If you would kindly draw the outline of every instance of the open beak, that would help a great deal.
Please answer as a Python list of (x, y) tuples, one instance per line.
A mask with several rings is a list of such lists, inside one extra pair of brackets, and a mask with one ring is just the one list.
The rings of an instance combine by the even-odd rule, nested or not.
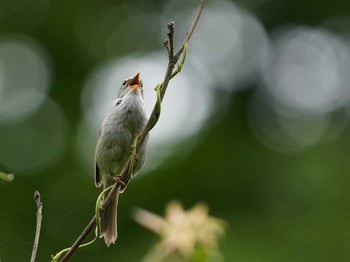
[(140, 83), (139, 77), (140, 73), (137, 73), (128, 84), (128, 87), (133, 89), (137, 89), (141, 87), (141, 81)]

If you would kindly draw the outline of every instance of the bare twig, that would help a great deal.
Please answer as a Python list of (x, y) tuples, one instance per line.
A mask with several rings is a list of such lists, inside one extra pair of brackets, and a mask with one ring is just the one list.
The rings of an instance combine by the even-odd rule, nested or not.
[(169, 61), (173, 59), (174, 45), (174, 23), (173, 21), (169, 23), (168, 22), (167, 28), (168, 26), (168, 34), (167, 32), (168, 40), (168, 44), (169, 46), (167, 50), (168, 51)]
[(197, 25), (203, 11), (204, 7), (206, 3), (206, 0), (200, 0), (199, 6), (197, 9), (195, 14), (190, 28), (186, 35), (182, 44), (178, 50), (175, 56), (176, 59), (178, 60), (185, 47), (185, 46), (189, 41)]
[[(160, 85), (160, 90), (159, 100), (154, 107), (150, 117), (143, 131), (137, 139), (137, 145), (135, 148), (137, 154), (139, 148), (143, 145), (146, 138), (148, 134), (151, 130), (156, 124), (159, 118), (160, 114), (160, 107), (159, 105), (162, 101), (168, 86), (170, 79), (174, 76), (173, 74), (175, 66), (189, 41), (195, 29), (205, 4), (206, 0), (200, 0), (199, 6), (196, 12), (190, 28), (182, 44), (177, 51), (175, 55), (174, 54), (173, 38), (174, 34), (174, 22), (168, 23), (168, 38), (164, 41), (164, 45), (167, 50), (169, 59), (165, 76), (163, 81)], [(96, 224), (96, 216), (89, 222), (89, 223), (62, 259), (61, 262), (67, 261), (72, 255), (84, 240), (86, 237), (93, 229)], [(131, 163), (135, 160), (132, 158), (136, 155), (132, 154), (124, 166), (119, 176), (123, 183), (127, 184), (130, 179), (129, 174)], [(116, 182), (112, 189), (111, 189), (102, 206), (102, 209), (108, 205), (111, 200), (114, 193), (120, 190), (120, 183)]]
[[(61, 261), (67, 261), (70, 257), (75, 251), (75, 250), (79, 248), (80, 245), (95, 226), (96, 224), (96, 214), (91, 220), (86, 227), (73, 244), (70, 248), (60, 251), (55, 257), (52, 257), (52, 262)], [(58, 259), (66, 252), (65, 256), (61, 259), (63, 260), (55, 260)]]
[(36, 229), (34, 242), (32, 251), (31, 258), (30, 262), (34, 262), (36, 258), (37, 251), (39, 243), (40, 233), (41, 229), (42, 213), (42, 209), (43, 203), (42, 205), (40, 193), (37, 191), (35, 191), (34, 195), (34, 199), (37, 207), (36, 220)]
[[(85, 239), (90, 233), (94, 228), (96, 224), (96, 215), (94, 215), (94, 216), (90, 221), (83, 231), (75, 241), (71, 247), (60, 261), (61, 262), (67, 261), (79, 247)], [(105, 199), (102, 205), (102, 210), (104, 210), (108, 205), (112, 199), (113, 193), (120, 189), (121, 184), (116, 183), (110, 191), (108, 195)]]

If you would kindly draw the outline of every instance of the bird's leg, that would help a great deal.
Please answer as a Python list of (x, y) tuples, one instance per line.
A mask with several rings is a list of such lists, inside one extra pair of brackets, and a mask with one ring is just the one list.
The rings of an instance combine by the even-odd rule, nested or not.
[(122, 181), (124, 180), (124, 177), (121, 175), (115, 175), (117, 176), (113, 176), (113, 180), (117, 183), (120, 184), (120, 191), (121, 193), (124, 192), (125, 189), (128, 183), (128, 181), (126, 182)]

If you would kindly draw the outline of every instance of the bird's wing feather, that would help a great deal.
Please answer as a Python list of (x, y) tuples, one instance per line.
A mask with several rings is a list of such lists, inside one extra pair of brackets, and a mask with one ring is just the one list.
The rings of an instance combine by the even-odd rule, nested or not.
[[(94, 167), (94, 171), (95, 183), (96, 187), (100, 187), (102, 183), (102, 180), (99, 168), (96, 161), (96, 152), (95, 154), (95, 158), (94, 163), (95, 163)], [(99, 131), (98, 138), (98, 142), (101, 136), (101, 133), (102, 129), (100, 129)]]
[(96, 187), (100, 187), (102, 183), (101, 174), (100, 176), (100, 171), (96, 162), (95, 160), (95, 173), (94, 171), (95, 177), (95, 183)]

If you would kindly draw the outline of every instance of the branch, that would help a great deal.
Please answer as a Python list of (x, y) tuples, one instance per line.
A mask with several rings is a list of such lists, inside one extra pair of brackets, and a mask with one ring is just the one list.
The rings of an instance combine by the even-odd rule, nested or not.
[[(195, 29), (203, 10), (206, 0), (200, 0), (199, 6), (196, 12), (189, 30), (182, 44), (174, 55), (173, 37), (174, 35), (174, 22), (168, 23), (168, 38), (163, 42), (167, 50), (169, 59), (163, 82), (157, 86), (158, 92), (158, 99), (155, 105), (148, 121), (143, 131), (137, 138), (136, 146), (134, 146), (134, 151), (127, 161), (118, 177), (120, 177), (122, 182), (126, 184), (129, 182), (132, 169), (132, 164), (139, 149), (143, 144), (149, 132), (151, 131), (158, 121), (160, 114), (160, 105), (163, 99), (171, 78), (175, 76), (174, 71), (175, 65), (177, 64), (180, 57), (187, 45)], [(67, 261), (79, 247), (86, 237), (93, 229), (96, 224), (96, 214), (62, 259), (61, 262)], [(120, 190), (121, 184), (117, 181), (105, 199), (101, 209), (103, 209), (109, 204), (114, 193)], [(180, 71), (179, 69), (176, 73)]]
[(206, 0), (200, 0), (199, 6), (197, 9), (193, 19), (189, 30), (186, 35), (182, 44), (178, 50), (175, 56), (177, 60), (178, 60), (185, 47), (188, 43), (197, 25), (203, 11), (204, 7), (206, 3)]
[(42, 207), (43, 205), (41, 201), (41, 197), (39, 192), (37, 191), (35, 191), (34, 195), (34, 199), (37, 206), (36, 221), (36, 229), (34, 242), (32, 251), (31, 258), (30, 262), (35, 262), (37, 251), (39, 243), (40, 232), (41, 230), (42, 212)]

